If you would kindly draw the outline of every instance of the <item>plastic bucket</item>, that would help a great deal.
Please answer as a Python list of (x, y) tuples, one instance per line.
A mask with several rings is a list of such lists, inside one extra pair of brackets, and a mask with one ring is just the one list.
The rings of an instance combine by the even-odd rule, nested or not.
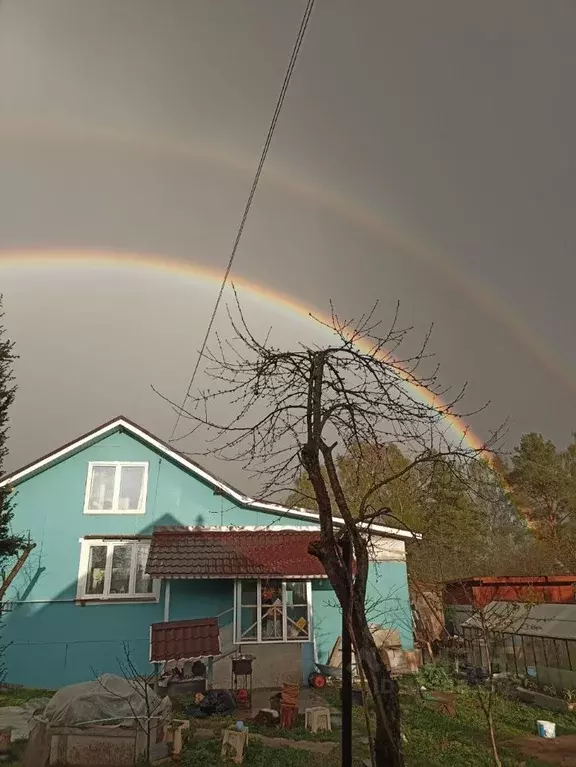
[(548, 738), (555, 738), (556, 735), (555, 730), (555, 723), (543, 720), (537, 720), (537, 729), (539, 737)]

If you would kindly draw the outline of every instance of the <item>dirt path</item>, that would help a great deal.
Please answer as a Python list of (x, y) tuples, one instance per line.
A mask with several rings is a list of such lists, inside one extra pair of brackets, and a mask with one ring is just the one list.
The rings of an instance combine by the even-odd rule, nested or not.
[[(328, 755), (339, 747), (339, 743), (335, 741), (320, 741), (300, 740), (278, 737), (270, 737), (255, 733), (249, 733), (249, 740), (260, 740), (266, 746), (270, 748), (291, 748), (306, 751), (313, 753)], [(214, 729), (204, 728), (195, 728), (193, 731), (195, 737), (201, 740), (217, 738), (221, 738), (221, 732)]]
[(549, 739), (530, 736), (516, 738), (508, 742), (521, 754), (526, 757), (532, 757), (546, 764), (554, 765), (554, 767), (576, 767), (576, 735), (564, 735), (553, 739)]

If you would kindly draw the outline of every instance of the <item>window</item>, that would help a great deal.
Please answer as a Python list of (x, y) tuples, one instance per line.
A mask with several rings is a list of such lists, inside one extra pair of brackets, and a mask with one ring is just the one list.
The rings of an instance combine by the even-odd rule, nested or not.
[(146, 498), (148, 463), (141, 463), (99, 462), (101, 463), (89, 463), (84, 513), (144, 513), (146, 506)]
[(236, 587), (236, 627), (235, 634), (237, 643), (307, 641), (311, 640), (311, 584), (306, 581), (284, 581), (273, 579), (239, 580)]
[(82, 600), (147, 599), (157, 600), (159, 581), (152, 580), (145, 571), (150, 544), (150, 540), (104, 540), (84, 539), (82, 543), (77, 594), (77, 599)]

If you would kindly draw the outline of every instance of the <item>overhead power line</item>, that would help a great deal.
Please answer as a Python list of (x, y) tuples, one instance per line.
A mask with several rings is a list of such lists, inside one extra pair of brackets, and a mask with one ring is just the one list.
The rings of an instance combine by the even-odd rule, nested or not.
[(309, 22), (315, 2), (315, 0), (308, 0), (293, 49), (265, 142), (253, 181), (233, 245), (223, 278), (197, 358), (181, 404), (177, 412), (177, 418), (170, 437), (170, 442), (173, 442), (182, 414), (184, 407), (189, 396), (201, 362), (231, 270), (242, 236), (275, 130), (300, 50)]

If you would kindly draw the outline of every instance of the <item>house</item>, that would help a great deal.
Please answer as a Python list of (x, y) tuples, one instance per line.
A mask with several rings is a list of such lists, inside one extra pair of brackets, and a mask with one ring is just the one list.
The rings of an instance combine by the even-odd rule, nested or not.
[[(46, 689), (90, 679), (103, 672), (117, 673), (126, 646), (136, 667), (144, 673), (172, 635), (188, 645), (190, 655), (213, 655), (214, 684), (230, 685), (230, 662), (221, 661), (237, 648), (255, 656), (253, 686), (274, 686), (281, 681), (305, 681), (316, 660), (325, 663), (340, 631), (341, 616), (336, 597), (317, 559), (308, 554), (308, 546), (319, 534), (317, 514), (255, 500), (237, 491), (125, 417), (118, 417), (2, 479), (1, 485), (15, 489), (14, 531), (28, 535), (35, 544), (5, 595), (2, 635), (8, 682)], [(376, 525), (367, 597), (373, 623), (397, 630), (405, 649), (411, 649), (413, 641), (404, 546), (411, 536), (407, 531)]]

